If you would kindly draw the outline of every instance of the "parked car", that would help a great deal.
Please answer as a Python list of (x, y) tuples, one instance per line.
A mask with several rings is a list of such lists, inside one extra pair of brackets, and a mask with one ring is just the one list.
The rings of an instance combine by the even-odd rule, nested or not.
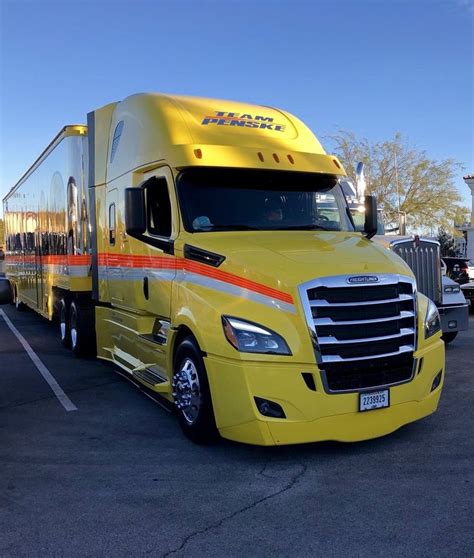
[(468, 272), (470, 280), (470, 281), (474, 281), (474, 262), (471, 261), (471, 259), (468, 263)]
[(452, 279), (461, 285), (469, 283), (470, 279), (469, 270), (469, 259), (465, 258), (448, 257), (444, 257), (443, 259), (447, 267), (446, 276)]
[(462, 285), (461, 286), (461, 290), (464, 295), (465, 299), (470, 303), (470, 307), (471, 313), (474, 309), (474, 281), (471, 281), (467, 283)]

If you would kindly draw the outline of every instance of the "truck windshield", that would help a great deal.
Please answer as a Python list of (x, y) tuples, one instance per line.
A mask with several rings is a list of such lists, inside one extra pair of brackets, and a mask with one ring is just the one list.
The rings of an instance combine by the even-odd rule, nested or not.
[(293, 172), (241, 169), (195, 168), (182, 171), (178, 177), (177, 183), (178, 193), (185, 229), (190, 232), (232, 231), (239, 230), (309, 230), (354, 231), (353, 227), (347, 213), (347, 205), (337, 178), (331, 175)]

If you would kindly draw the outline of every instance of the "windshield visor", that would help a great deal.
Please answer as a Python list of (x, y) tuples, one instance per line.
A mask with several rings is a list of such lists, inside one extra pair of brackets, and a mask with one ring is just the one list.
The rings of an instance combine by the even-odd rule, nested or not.
[(347, 213), (346, 201), (336, 177), (331, 175), (278, 171), (239, 169), (195, 168), (182, 171), (177, 180), (178, 193), (185, 229), (189, 232), (202, 232), (248, 230), (311, 230), (354, 231), (353, 227)]

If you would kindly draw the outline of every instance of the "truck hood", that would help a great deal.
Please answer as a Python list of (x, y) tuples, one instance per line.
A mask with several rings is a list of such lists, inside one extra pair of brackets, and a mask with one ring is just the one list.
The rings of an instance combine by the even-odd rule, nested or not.
[(413, 277), (412, 271), (403, 260), (387, 249), (368, 240), (359, 233), (319, 231), (267, 231), (249, 232), (202, 233), (194, 235), (186, 243), (225, 256), (225, 260), (218, 269), (282, 290), (291, 291), (300, 284), (319, 277), (347, 274), (382, 273), (394, 273)]

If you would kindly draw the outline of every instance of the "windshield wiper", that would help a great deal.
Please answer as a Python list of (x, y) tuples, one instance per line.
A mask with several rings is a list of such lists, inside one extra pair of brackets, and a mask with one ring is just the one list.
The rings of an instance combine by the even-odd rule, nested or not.
[(196, 232), (203, 231), (226, 230), (230, 231), (235, 230), (261, 230), (260, 228), (251, 226), (244, 224), (211, 224), (213, 225), (208, 225), (200, 227)]
[(310, 223), (309, 224), (297, 225), (285, 227), (280, 228), (279, 230), (315, 230), (332, 231), (337, 230), (339, 229), (328, 228), (323, 226)]

